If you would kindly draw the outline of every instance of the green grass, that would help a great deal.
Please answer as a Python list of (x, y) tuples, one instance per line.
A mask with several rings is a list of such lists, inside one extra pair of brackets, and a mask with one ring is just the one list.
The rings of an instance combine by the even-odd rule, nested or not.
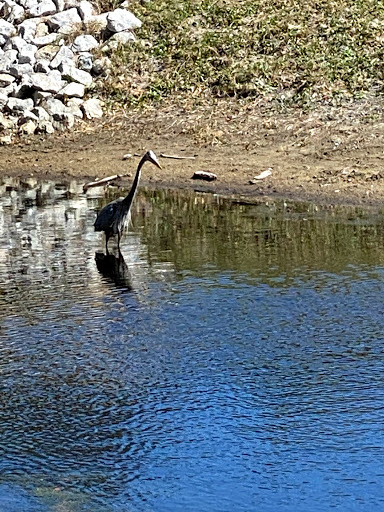
[(114, 65), (112, 75), (103, 83), (101, 92), (106, 100), (115, 101), (129, 105), (145, 104), (172, 99), (178, 101), (200, 102), (215, 98), (241, 98), (246, 101), (262, 97), (265, 101), (303, 106), (323, 102), (333, 102), (381, 93), (383, 88), (384, 38), (384, 2), (369, 0), (319, 0), (315, 2), (300, 0), (154, 0), (143, 5), (133, 3), (132, 10), (143, 22), (142, 28), (137, 31), (137, 42), (112, 54)]

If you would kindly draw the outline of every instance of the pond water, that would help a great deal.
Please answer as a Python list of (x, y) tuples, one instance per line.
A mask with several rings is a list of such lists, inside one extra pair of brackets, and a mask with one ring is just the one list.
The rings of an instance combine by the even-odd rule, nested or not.
[(384, 222), (382, 214), (370, 215), (359, 210), (319, 209), (313, 206), (277, 203), (249, 205), (212, 196), (160, 191), (141, 190), (134, 205), (133, 227), (123, 239), (121, 259), (113, 252), (106, 258), (103, 235), (92, 230), (96, 212), (114, 196), (99, 190), (85, 197), (78, 184), (39, 183), (33, 180), (5, 180), (0, 189), (0, 511), (8, 512), (169, 512), (249, 512), (368, 511), (384, 509)]

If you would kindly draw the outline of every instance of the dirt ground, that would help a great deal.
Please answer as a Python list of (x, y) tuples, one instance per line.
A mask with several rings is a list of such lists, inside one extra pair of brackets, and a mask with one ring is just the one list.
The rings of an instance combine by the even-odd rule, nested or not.
[[(142, 175), (142, 185), (190, 189), (228, 195), (239, 195), (247, 200), (268, 197), (310, 201), (323, 204), (349, 204), (381, 207), (384, 202), (384, 123), (381, 119), (382, 109), (363, 103), (340, 109), (324, 109), (304, 114), (278, 114), (262, 113), (255, 107), (233, 107), (226, 109), (222, 105), (208, 109), (153, 111), (106, 116), (102, 121), (80, 125), (76, 131), (45, 137), (35, 137), (18, 141), (11, 146), (0, 147), (0, 172), (2, 176), (37, 176), (43, 180), (50, 178), (65, 180), (77, 179), (84, 182), (114, 174), (130, 174), (120, 182), (126, 186), (130, 183), (140, 156), (148, 149), (154, 150), (157, 155), (174, 155), (195, 158), (182, 160), (159, 157), (163, 170), (147, 164)], [(195, 171), (208, 171), (217, 174), (217, 180), (210, 182), (190, 179)], [(258, 180), (254, 178), (267, 169), (272, 171), (268, 177)], [(124, 154), (131, 154), (132, 158), (123, 159)]]

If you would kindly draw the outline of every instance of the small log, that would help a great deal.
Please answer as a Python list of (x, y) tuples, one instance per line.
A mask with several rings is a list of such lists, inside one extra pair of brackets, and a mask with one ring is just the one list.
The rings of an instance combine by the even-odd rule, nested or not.
[(195, 156), (183, 156), (171, 155), (167, 155), (161, 152), (160, 157), (164, 158), (173, 159), (181, 159), (179, 160), (186, 159), (194, 159), (197, 157)]
[(125, 176), (128, 176), (128, 174), (119, 175), (117, 174), (112, 176), (106, 177), (96, 181), (87, 183), (83, 185), (83, 192), (86, 192), (89, 188), (94, 187), (101, 186), (114, 180), (119, 179)]
[(193, 174), (192, 179), (199, 179), (207, 181), (212, 181), (217, 179), (217, 175), (214, 174), (209, 172), (203, 171), (197, 171)]

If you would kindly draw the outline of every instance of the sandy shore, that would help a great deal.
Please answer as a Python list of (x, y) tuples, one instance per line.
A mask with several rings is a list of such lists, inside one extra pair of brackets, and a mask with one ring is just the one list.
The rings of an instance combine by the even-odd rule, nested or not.
[[(180, 160), (161, 158), (162, 171), (148, 164), (143, 173), (142, 184), (156, 187), (189, 189), (229, 195), (239, 195), (249, 198), (274, 197), (334, 204), (347, 204), (380, 207), (384, 202), (384, 123), (365, 119), (359, 115), (334, 117), (320, 113), (297, 116), (262, 116), (241, 112), (236, 116), (226, 117), (221, 113), (206, 120), (200, 115), (190, 116), (177, 124), (172, 114), (160, 117), (156, 114), (134, 117), (107, 118), (100, 122), (83, 126), (75, 132), (20, 141), (11, 146), (0, 147), (0, 172), (2, 176), (34, 176), (42, 179), (77, 180), (84, 182), (114, 174), (130, 173), (121, 183), (129, 186), (140, 156), (149, 148), (158, 154), (175, 155), (196, 158)], [(217, 174), (217, 181), (207, 182), (190, 179), (195, 171), (208, 171)], [(261, 180), (253, 179), (268, 168), (272, 174)], [(133, 156), (123, 161), (123, 156), (128, 153)]]

